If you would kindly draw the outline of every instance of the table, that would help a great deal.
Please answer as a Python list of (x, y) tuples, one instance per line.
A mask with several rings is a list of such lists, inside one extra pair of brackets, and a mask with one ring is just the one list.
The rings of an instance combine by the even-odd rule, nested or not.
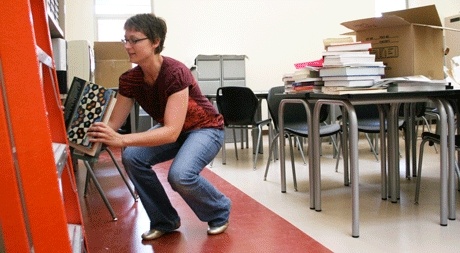
[[(434, 102), (439, 110), (440, 118), (440, 134), (441, 138), (440, 153), (441, 198), (440, 211), (440, 222), (443, 226), (447, 225), (447, 217), (449, 214), (449, 219), (455, 219), (455, 194), (453, 170), (454, 134), (453, 112), (452, 108), (446, 99), (450, 97), (458, 97), (460, 94), (460, 90), (444, 90), (440, 91), (389, 92), (367, 94), (358, 94), (332, 95), (320, 93), (312, 93), (308, 95), (308, 99), (317, 99), (313, 112), (313, 118), (317, 118), (322, 104), (341, 105), (348, 112), (343, 115), (344, 120), (348, 120), (349, 128), (349, 133), (343, 135), (344, 139), (349, 138), (350, 142), (350, 159), (352, 190), (352, 237), (359, 237), (359, 177), (358, 154), (358, 140), (357, 119), (353, 104), (389, 104), (390, 108), (388, 118), (388, 147), (391, 147), (388, 153), (388, 157), (389, 171), (388, 169), (390, 194), (392, 202), (397, 202), (399, 195), (399, 161), (399, 145), (397, 123), (397, 119), (400, 103), (408, 103), (423, 102), (430, 100)], [(314, 157), (319, 157), (319, 150), (315, 149), (311, 157), (313, 162), (314, 178), (313, 183), (315, 184), (314, 195), (314, 209), (321, 212), (321, 185), (320, 162)], [(319, 122), (312, 122), (312, 136), (313, 146), (319, 146)]]

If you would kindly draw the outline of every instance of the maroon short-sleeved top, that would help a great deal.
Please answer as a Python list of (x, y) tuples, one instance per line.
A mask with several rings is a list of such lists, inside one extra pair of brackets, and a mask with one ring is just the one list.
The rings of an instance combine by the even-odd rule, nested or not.
[(185, 121), (182, 132), (202, 128), (214, 128), (223, 129), (224, 124), (222, 115), (218, 113), (212, 104), (202, 93), (197, 83), (190, 70), (182, 63), (170, 57), (163, 56), (163, 62), (158, 76), (153, 86), (144, 82), (144, 75), (142, 69), (138, 66), (122, 74), (119, 79), (119, 94), (129, 98), (135, 99), (142, 108), (156, 121), (163, 124), (166, 105), (169, 96), (186, 88), (189, 90), (189, 98), (187, 112)]

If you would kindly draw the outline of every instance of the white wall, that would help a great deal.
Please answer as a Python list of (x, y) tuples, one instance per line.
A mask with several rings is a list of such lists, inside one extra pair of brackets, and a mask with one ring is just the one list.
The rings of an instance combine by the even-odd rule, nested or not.
[(65, 34), (66, 40), (88, 40), (92, 44), (95, 39), (95, 30), (94, 7), (94, 0), (65, 0), (65, 4), (66, 10), (65, 17), (66, 21), (65, 28)]
[[(283, 84), (281, 79), (284, 73), (294, 72), (294, 63), (320, 59), (323, 47), (322, 40), (329, 37), (336, 37), (347, 30), (341, 26), (340, 22), (374, 15), (374, 2), (366, 0), (338, 1), (329, 0), (323, 1), (289, 0), (280, 1), (270, 0), (232, 0), (226, 1), (204, 0), (178, 0), (174, 1), (162, 0), (155, 0), (154, 5), (155, 14), (166, 19), (168, 27), (168, 32), (165, 46), (164, 55), (172, 56), (191, 66), (197, 54), (231, 54), (246, 55), (248, 58), (246, 67), (247, 85), (255, 90), (266, 90), (270, 87)], [(342, 11), (351, 6), (360, 6), (360, 11)]]
[[(247, 85), (255, 90), (266, 90), (270, 87), (282, 84), (281, 80), (282, 74), (294, 71), (294, 63), (318, 59), (322, 50), (322, 39), (330, 37), (337, 37), (342, 33), (348, 31), (339, 23), (355, 19), (373, 17), (375, 12), (374, 1), (364, 0), (350, 0), (346, 1), (334, 0), (313, 1), (309, 0), (228, 0), (224, 1), (212, 0), (153, 0), (155, 14), (164, 18), (169, 26), (163, 54), (180, 60), (190, 66), (198, 54), (239, 54), (248, 56), (247, 67)], [(66, 38), (70, 40), (83, 39), (94, 41), (93, 0), (66, 0)], [(460, 12), (460, 0), (409, 0), (409, 8), (435, 3), (443, 22), (445, 17), (453, 15)]]

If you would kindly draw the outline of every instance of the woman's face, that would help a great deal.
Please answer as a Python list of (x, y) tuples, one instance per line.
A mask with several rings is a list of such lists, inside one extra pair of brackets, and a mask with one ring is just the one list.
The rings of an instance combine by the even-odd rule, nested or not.
[(155, 54), (155, 49), (159, 43), (152, 43), (147, 37), (144, 33), (138, 31), (132, 30), (126, 30), (125, 33), (124, 46), (129, 56), (131, 62), (136, 64), (140, 64), (147, 59)]

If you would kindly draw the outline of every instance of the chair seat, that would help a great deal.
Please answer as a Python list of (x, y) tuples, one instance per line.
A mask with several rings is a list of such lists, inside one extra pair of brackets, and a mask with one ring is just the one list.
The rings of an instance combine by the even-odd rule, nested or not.
[[(285, 127), (285, 131), (291, 134), (298, 135), (302, 137), (308, 137), (309, 133), (308, 127), (306, 123), (300, 124), (302, 123), (299, 123), (295, 124), (290, 124), (286, 126)], [(320, 128), (320, 137), (329, 136), (338, 133), (341, 129), (340, 125), (338, 124), (330, 124), (328, 125), (321, 125)]]
[[(366, 133), (379, 133), (380, 131), (380, 121), (377, 119), (362, 119), (358, 120), (358, 131)], [(403, 126), (404, 122), (404, 120), (400, 119), (398, 121), (398, 126), (401, 127)], [(385, 131), (387, 128), (387, 123), (385, 120)]]
[[(421, 136), (422, 139), (425, 140), (429, 141), (429, 145), (433, 145), (434, 143), (439, 144), (440, 142), (440, 135), (438, 134), (433, 133), (429, 132), (423, 132)], [(460, 147), (460, 135), (455, 135), (455, 147)]]
[(230, 128), (238, 128), (245, 129), (249, 127), (247, 126), (251, 126), (255, 128), (259, 126), (260, 125), (266, 125), (270, 123), (271, 123), (271, 119), (266, 119), (264, 120), (257, 121), (253, 124), (249, 123), (250, 124), (240, 125), (228, 124), (227, 127)]

